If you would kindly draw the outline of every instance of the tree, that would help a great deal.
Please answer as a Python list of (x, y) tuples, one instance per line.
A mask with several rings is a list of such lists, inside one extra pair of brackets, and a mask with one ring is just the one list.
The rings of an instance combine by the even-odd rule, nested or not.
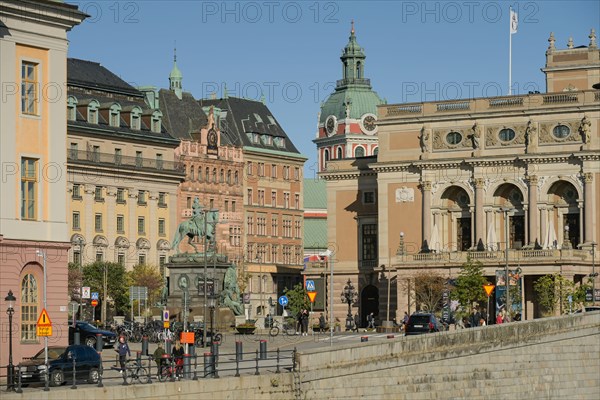
[(417, 309), (433, 312), (437, 311), (443, 307), (442, 301), (443, 293), (446, 287), (446, 279), (440, 274), (434, 271), (424, 270), (416, 273), (407, 280), (405, 280), (403, 284), (406, 291), (414, 290), (415, 297), (414, 302)]
[(298, 283), (291, 289), (284, 288), (284, 293), (288, 298), (288, 303), (287, 307), (290, 313), (290, 315), (294, 316), (298, 314), (302, 309), (310, 309), (310, 302), (306, 291), (302, 283)]
[(118, 315), (123, 315), (129, 310), (129, 296), (128, 289), (130, 285), (129, 278), (124, 266), (122, 264), (116, 263), (98, 261), (93, 263), (83, 266), (84, 285), (90, 287), (92, 291), (99, 292), (102, 298), (103, 294), (104, 274), (104, 270), (106, 267), (107, 277), (107, 296), (113, 300), (115, 307), (115, 313)]
[(474, 302), (485, 302), (487, 298), (483, 285), (487, 283), (486, 279), (483, 275), (483, 264), (479, 261), (473, 261), (469, 256), (466, 261), (462, 266), (458, 277), (455, 281), (455, 285), (451, 293), (451, 298), (455, 300), (459, 301), (464, 310), (469, 310)]
[(80, 301), (80, 287), (84, 285), (82, 285), (82, 280), (83, 274), (80, 270), (80, 265), (75, 263), (68, 263), (68, 292), (69, 298), (73, 301)]
[(151, 306), (157, 303), (157, 302), (160, 297), (164, 282), (161, 274), (158, 268), (155, 265), (141, 264), (133, 266), (133, 270), (128, 273), (132, 286), (136, 286), (147, 287), (148, 293), (148, 300), (147, 304)]
[(557, 309), (562, 312), (569, 310), (569, 296), (571, 296), (572, 302), (576, 305), (585, 303), (585, 291), (589, 286), (585, 284), (576, 287), (574, 282), (564, 277), (559, 273), (544, 275), (534, 282), (534, 290), (537, 295), (538, 303), (542, 309), (542, 313), (548, 315), (556, 315)]

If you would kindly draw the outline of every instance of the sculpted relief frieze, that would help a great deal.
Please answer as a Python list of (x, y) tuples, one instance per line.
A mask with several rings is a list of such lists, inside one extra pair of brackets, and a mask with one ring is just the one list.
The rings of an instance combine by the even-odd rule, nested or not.
[(562, 121), (556, 122), (540, 123), (540, 128), (539, 141), (543, 144), (556, 144), (572, 142), (581, 142), (581, 135), (579, 131), (580, 125), (580, 120), (573, 120), (571, 121)]
[(527, 124), (520, 124), (507, 126), (502, 125), (494, 126), (488, 126), (486, 129), (486, 133), (485, 142), (486, 148), (514, 146), (520, 146), (525, 144), (526, 140), (526, 134)]
[(454, 129), (434, 130), (433, 135), (433, 150), (441, 150), (468, 149), (473, 147), (472, 140), (469, 138), (473, 131), (471, 127), (464, 127), (466, 128)]

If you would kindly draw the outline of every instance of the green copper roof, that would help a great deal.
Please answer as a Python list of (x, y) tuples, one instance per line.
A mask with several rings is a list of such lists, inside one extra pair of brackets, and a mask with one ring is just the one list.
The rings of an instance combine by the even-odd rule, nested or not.
[(321, 179), (304, 179), (304, 210), (309, 211), (312, 209), (319, 209), (326, 210), (327, 208), (326, 181)]
[(304, 249), (323, 249), (323, 250), (327, 248), (327, 219), (304, 219)]
[(182, 78), (182, 74), (180, 70), (178, 68), (176, 62), (174, 62), (173, 67), (170, 73), (169, 77), (170, 79), (177, 78)]

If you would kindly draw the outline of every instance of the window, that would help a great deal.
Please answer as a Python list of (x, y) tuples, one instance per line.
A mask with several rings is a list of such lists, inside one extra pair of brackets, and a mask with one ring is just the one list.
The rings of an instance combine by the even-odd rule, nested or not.
[(281, 236), (288, 238), (292, 237), (292, 220), (288, 218), (284, 218), (283, 221), (283, 235)]
[(214, 207), (214, 199), (211, 198), (209, 201), (209, 209), (213, 209)]
[(462, 134), (458, 132), (452, 131), (446, 135), (446, 140), (448, 144), (453, 145), (457, 145), (461, 143), (463, 138)]
[(231, 170), (228, 170), (227, 175), (227, 184), (231, 185), (232, 181), (232, 179), (231, 181), (232, 175)]
[(374, 204), (375, 202), (375, 193), (371, 191), (367, 192), (363, 192), (363, 203), (366, 204)]
[(247, 233), (250, 235), (254, 234), (253, 229), (254, 229), (253, 218), (252, 216), (248, 216), (247, 219)]
[(93, 147), (92, 145), (92, 150), (90, 156), (90, 160), (94, 162), (99, 162), (100, 158), (100, 153), (99, 155), (100, 150), (100, 146), (96, 145), (94, 145)]
[(271, 202), (271, 206), (273, 207), (277, 207), (277, 193), (276, 191), (272, 191)]
[(299, 180), (300, 178), (300, 169), (299, 167), (295, 167), (294, 170), (294, 178), (295, 180)]
[(36, 327), (38, 315), (38, 288), (36, 279), (33, 274), (26, 274), (21, 283), (21, 341), (34, 341), (37, 339), (36, 332)]
[(164, 154), (158, 153), (156, 155), (156, 168), (159, 169), (163, 169), (163, 155)]
[(116, 199), (117, 203), (121, 204), (125, 204), (126, 203), (125, 196), (125, 189), (123, 188), (117, 188), (116, 197)]
[[(198, 166), (197, 173), (197, 179), (198, 181), (202, 181), (203, 177), (202, 176), (202, 169), (199, 167)], [(192, 181), (193, 179), (193, 173), (192, 175)], [(193, 167), (192, 168), (193, 170)]]
[(237, 184), (235, 185), (239, 184), (239, 176), (238, 171), (235, 171), (234, 178), (234, 184)]
[(277, 263), (279, 261), (278, 258), (278, 245), (272, 245), (271, 248), (271, 258), (273, 263)]
[(210, 170), (207, 166), (205, 172), (205, 177), (207, 182), (210, 182)]
[(160, 273), (164, 280), (165, 274), (165, 269), (166, 257), (165, 255), (161, 255), (160, 257), (159, 255), (159, 269)]
[(161, 131), (161, 120), (159, 116), (153, 115), (151, 125), (151, 130), (156, 133), (160, 133)]
[(288, 166), (284, 166), (283, 169), (283, 177), (285, 180), (289, 180), (289, 175), (290, 167)]
[(252, 205), (253, 203), (253, 196), (252, 189), (248, 189), (247, 192), (247, 205)]
[(166, 199), (166, 193), (164, 192), (159, 192), (158, 199), (158, 206), (161, 207), (165, 207), (167, 206)]
[(117, 232), (120, 233), (124, 233), (124, 227), (125, 223), (124, 219), (124, 215), (117, 215), (117, 223), (116, 221), (117, 228)]
[(109, 116), (109, 125), (113, 127), (120, 127), (120, 112), (121, 108), (119, 104), (114, 104), (110, 107)]
[(32, 220), (36, 219), (37, 195), (37, 159), (26, 158), (22, 158), (21, 163), (21, 218), (24, 219)]
[(147, 264), (146, 263), (146, 255), (144, 254), (139, 254), (138, 257), (138, 264), (143, 265)]
[(299, 210), (300, 208), (300, 196), (299, 194), (295, 194), (295, 209)]
[(104, 255), (102, 251), (100, 250), (99, 249), (96, 253), (96, 261), (98, 262), (102, 262), (104, 259)]
[(220, 183), (224, 183), (224, 171), (222, 168), (220, 171), (220, 177), (219, 181)]
[(264, 216), (261, 216), (257, 217), (257, 235), (261, 235), (262, 236), (266, 235), (266, 217)]
[(500, 131), (498, 135), (499, 139), (504, 142), (508, 142), (512, 141), (515, 137), (515, 131), (509, 128), (505, 128), (501, 130)]
[(258, 200), (259, 206), (264, 206), (264, 203), (265, 191), (260, 189), (258, 191)]
[(146, 191), (142, 190), (139, 190), (138, 195), (138, 205), (146, 205)]
[(276, 164), (272, 164), (271, 167), (271, 177), (273, 178), (277, 178), (277, 166)]
[(79, 200), (82, 198), (81, 195), (81, 185), (79, 184), (73, 184), (72, 195), (72, 199), (75, 199)]
[(136, 107), (131, 113), (131, 118), (130, 125), (131, 129), (136, 130), (140, 130), (141, 122), (140, 114), (141, 116), (141, 109), (140, 109)]
[(22, 62), (21, 85), (21, 113), (33, 115), (37, 114), (37, 108), (38, 98), (37, 100), (38, 77), (37, 73), (38, 65), (30, 62)]
[(69, 158), (73, 160), (77, 160), (78, 158), (78, 143), (73, 143), (73, 141), (70, 145)]
[(138, 234), (145, 234), (145, 217), (138, 217)]
[(231, 204), (231, 210), (232, 212), (236, 212), (236, 201), (232, 201)]
[(136, 167), (140, 168), (143, 167), (143, 155), (142, 151), (136, 151), (136, 159), (135, 161)]
[(253, 165), (252, 161), (248, 161), (247, 164), (247, 175), (250, 176), (252, 175), (252, 171)]
[(102, 232), (102, 214), (100, 213), (96, 213), (95, 216), (95, 231), (98, 232)]
[(78, 212), (73, 212), (72, 215), (72, 229), (75, 230), (80, 230), (80, 213)]
[(257, 173), (259, 177), (263, 177), (264, 175), (264, 163), (258, 163), (258, 169)]
[(118, 253), (117, 258), (117, 263), (121, 265), (125, 265), (125, 254), (121, 253)]
[(553, 130), (553, 135), (558, 139), (563, 139), (569, 136), (570, 134), (570, 128), (567, 126), (562, 124), (558, 124)]
[(300, 220), (296, 220), (295, 222), (294, 220), (294, 237), (297, 238), (301, 238), (301, 222)]
[(78, 102), (76, 98), (74, 96), (70, 96), (68, 97), (67, 106), (67, 119), (71, 121), (75, 121), (77, 116), (77, 113), (76, 106)]
[(114, 161), (116, 165), (121, 165), (122, 161), (122, 149), (118, 148), (115, 148), (114, 157)]
[(362, 227), (362, 260), (377, 260), (377, 224), (363, 224)]
[(217, 169), (215, 168), (213, 168), (212, 175), (212, 181), (213, 183), (217, 183)]
[(230, 201), (226, 200), (224, 202), (224, 211), (227, 212), (229, 211), (229, 202)]
[(273, 215), (271, 218), (271, 236), (275, 237), (279, 236), (278, 231), (278, 220), (276, 215)]
[(93, 100), (88, 104), (87, 109), (87, 122), (91, 124), (98, 124), (98, 110), (99, 104), (97, 101)]
[(343, 148), (339, 147), (337, 149), (337, 159), (342, 159), (343, 157), (342, 149)]
[(73, 263), (81, 265), (82, 260), (81, 255), (81, 251), (79, 250), (74, 250), (73, 253), (73, 257), (72, 261)]
[(357, 158), (364, 157), (365, 155), (365, 149), (361, 146), (357, 146), (355, 150), (355, 157)]
[(160, 218), (158, 221), (158, 232), (160, 236), (165, 236), (166, 234), (166, 229), (165, 220), (164, 218)]
[(97, 186), (95, 187), (95, 191), (94, 200), (97, 202), (102, 202), (104, 201), (103, 194), (103, 189), (101, 186)]
[(290, 193), (286, 193), (288, 192), (284, 193), (284, 208), (289, 208), (290, 204)]

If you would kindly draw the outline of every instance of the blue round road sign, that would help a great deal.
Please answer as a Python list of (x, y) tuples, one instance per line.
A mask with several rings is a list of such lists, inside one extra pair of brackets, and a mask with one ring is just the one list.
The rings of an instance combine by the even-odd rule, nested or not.
[(279, 297), (278, 302), (281, 306), (285, 307), (288, 303), (289, 301), (287, 297), (287, 296), (284, 295)]

